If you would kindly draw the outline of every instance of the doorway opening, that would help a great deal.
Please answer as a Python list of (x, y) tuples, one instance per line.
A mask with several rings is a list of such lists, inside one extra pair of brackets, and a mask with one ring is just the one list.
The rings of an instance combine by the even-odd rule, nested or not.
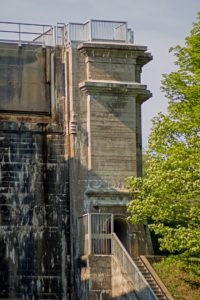
[(126, 221), (121, 217), (114, 217), (114, 231), (117, 236), (125, 248), (127, 251), (129, 247), (128, 246), (128, 225)]

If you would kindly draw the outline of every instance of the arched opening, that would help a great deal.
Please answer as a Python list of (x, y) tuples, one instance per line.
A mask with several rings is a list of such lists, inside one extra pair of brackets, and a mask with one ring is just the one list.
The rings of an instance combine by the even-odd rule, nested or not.
[(126, 221), (121, 217), (114, 217), (114, 231), (117, 236), (125, 248), (128, 250), (128, 226)]

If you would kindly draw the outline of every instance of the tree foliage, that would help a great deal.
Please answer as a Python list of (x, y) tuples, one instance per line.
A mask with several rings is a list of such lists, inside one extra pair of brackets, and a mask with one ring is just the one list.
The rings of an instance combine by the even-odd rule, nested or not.
[(164, 76), (161, 89), (165, 94), (168, 100), (168, 111), (165, 115), (160, 113), (153, 121), (152, 131), (150, 135), (147, 156), (147, 169), (143, 178), (127, 178), (127, 186), (132, 194), (133, 198), (128, 207), (130, 214), (129, 220), (134, 223), (138, 223), (150, 221), (150, 229), (160, 236), (160, 246), (162, 250), (167, 250), (172, 253), (183, 253), (189, 255), (196, 255), (200, 254), (200, 13), (197, 13), (197, 20), (193, 25), (190, 35), (185, 39), (185, 43), (183, 47), (177, 46), (169, 50), (174, 53), (177, 70), (169, 74)]

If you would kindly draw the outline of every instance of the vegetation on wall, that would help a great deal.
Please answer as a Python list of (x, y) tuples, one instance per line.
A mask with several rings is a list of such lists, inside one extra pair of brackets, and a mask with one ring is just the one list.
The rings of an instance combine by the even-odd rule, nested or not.
[(162, 88), (169, 102), (167, 114), (159, 114), (153, 121), (152, 131), (149, 138), (148, 150), (146, 156), (146, 169), (144, 178), (127, 178), (127, 185), (132, 195), (133, 200), (129, 203), (128, 210), (130, 214), (129, 220), (133, 223), (143, 223), (148, 221), (150, 230), (153, 230), (159, 237), (160, 249), (167, 251), (174, 254), (181, 254), (188, 257), (195, 256), (199, 256), (200, 252), (200, 13), (198, 13), (196, 22), (194, 23), (190, 34), (185, 40), (184, 46), (177, 46), (169, 50), (174, 53), (177, 70), (163, 77)]

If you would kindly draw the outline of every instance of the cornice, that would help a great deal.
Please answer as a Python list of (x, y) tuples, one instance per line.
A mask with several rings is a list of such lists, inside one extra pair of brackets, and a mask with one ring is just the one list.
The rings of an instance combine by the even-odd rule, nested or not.
[(147, 63), (153, 59), (151, 53), (147, 52), (147, 48), (146, 46), (142, 46), (129, 44), (108, 43), (102, 42), (97, 43), (93, 42), (86, 42), (78, 45), (77, 49), (86, 57), (120, 57), (129, 58), (131, 57), (137, 59), (137, 63), (141, 65), (141, 66)]
[(80, 90), (87, 95), (95, 95), (99, 94), (110, 95), (116, 95), (135, 96), (139, 101), (143, 102), (150, 98), (152, 95), (149, 90), (146, 89), (146, 85), (140, 84), (141, 83), (128, 82), (118, 81), (114, 81), (88, 80), (90, 81), (85, 81), (80, 83), (79, 86)]

